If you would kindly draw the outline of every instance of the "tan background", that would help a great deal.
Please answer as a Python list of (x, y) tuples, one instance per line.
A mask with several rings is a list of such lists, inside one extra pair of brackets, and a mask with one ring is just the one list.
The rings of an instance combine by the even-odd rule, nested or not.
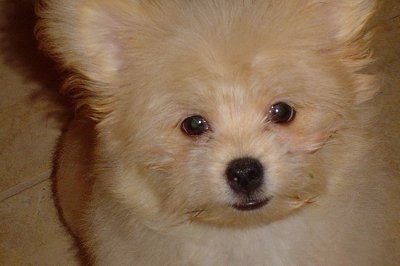
[[(52, 199), (50, 176), (52, 164), (52, 155), (57, 139), (67, 118), (66, 105), (55, 92), (60, 83), (60, 77), (51, 62), (39, 54), (36, 49), (36, 44), (32, 34), (34, 22), (33, 0), (0, 0), (0, 265), (74, 265), (73, 251), (70, 247), (69, 239), (59, 223)], [(386, 5), (386, 11), (376, 19), (385, 25), (380, 28), (380, 40), (376, 43), (378, 55), (386, 59), (378, 63), (374, 70), (387, 74), (380, 77), (385, 89), (375, 104), (383, 103), (385, 112), (381, 117), (382, 124), (377, 127), (378, 131), (387, 131), (393, 138), (393, 142), (399, 140), (400, 124), (400, 88), (399, 84), (400, 68), (400, 40), (399, 36), (400, 14), (400, 0), (393, 0)], [(396, 155), (399, 148), (397, 143), (391, 146)]]
[(73, 265), (73, 253), (70, 249), (69, 239), (59, 223), (52, 199), (51, 184), (49, 180), (52, 164), (52, 155), (56, 141), (66, 120), (65, 107), (56, 93), (56, 89), (60, 83), (60, 76), (54, 69), (52, 63), (38, 53), (32, 32), (35, 18), (33, 11), (33, 0), (0, 0), (0, 265)]

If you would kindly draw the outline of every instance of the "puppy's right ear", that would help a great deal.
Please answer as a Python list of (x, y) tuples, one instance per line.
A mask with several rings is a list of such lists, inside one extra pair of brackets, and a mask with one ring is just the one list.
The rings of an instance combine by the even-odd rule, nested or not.
[(99, 99), (103, 98), (108, 94), (112, 94), (110, 88), (117, 73), (124, 68), (124, 50), (121, 36), (132, 30), (135, 24), (140, 23), (141, 17), (140, 7), (136, 0), (129, 1), (113, 0), (39, 0), (36, 7), (36, 11), (39, 19), (36, 29), (36, 35), (40, 43), (40, 47), (57, 61), (63, 69), (70, 71), (74, 74), (67, 80), (65, 88), (75, 99), (78, 106), (88, 107), (93, 112), (104, 112), (105, 103), (100, 103)]
[(135, 12), (135, 1), (83, 0), (40, 0), (37, 5), (37, 13), (40, 19), (37, 25), (36, 30), (37, 36), (40, 41), (42, 47), (51, 55), (55, 57), (65, 68), (74, 70), (94, 81), (106, 82), (110, 80), (115, 72), (121, 69), (123, 66), (122, 44), (120, 40), (120, 36), (127, 19), (133, 19)]

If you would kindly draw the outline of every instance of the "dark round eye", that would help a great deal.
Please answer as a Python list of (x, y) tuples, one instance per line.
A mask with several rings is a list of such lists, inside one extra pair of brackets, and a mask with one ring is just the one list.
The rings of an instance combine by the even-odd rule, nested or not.
[(203, 117), (198, 115), (194, 115), (194, 116), (189, 117), (184, 120), (181, 125), (181, 128), (184, 133), (190, 136), (197, 136), (202, 134), (208, 131), (209, 130), (209, 126), (207, 122)]
[(279, 102), (272, 105), (269, 110), (269, 120), (275, 123), (285, 123), (289, 122), (293, 120), (295, 115), (295, 111), (293, 107), (288, 104), (284, 102)]

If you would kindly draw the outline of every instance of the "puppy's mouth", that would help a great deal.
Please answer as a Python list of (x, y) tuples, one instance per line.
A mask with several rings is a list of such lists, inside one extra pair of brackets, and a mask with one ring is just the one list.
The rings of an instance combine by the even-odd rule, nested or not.
[(261, 200), (257, 199), (247, 199), (246, 201), (238, 203), (233, 204), (232, 207), (240, 211), (250, 211), (262, 208), (264, 206), (269, 202), (271, 198), (266, 198)]

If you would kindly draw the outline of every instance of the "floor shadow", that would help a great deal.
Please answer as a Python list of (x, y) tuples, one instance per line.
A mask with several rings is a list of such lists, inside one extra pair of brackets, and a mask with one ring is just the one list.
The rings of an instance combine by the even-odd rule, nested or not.
[[(57, 92), (62, 85), (64, 77), (62, 72), (58, 70), (56, 64), (49, 58), (39, 51), (38, 47), (38, 43), (34, 35), (34, 28), (37, 18), (34, 11), (35, 0), (8, 0), (0, 2), (0, 9), (2, 12), (0, 42), (0, 63), (6, 66), (19, 75), (26, 84), (26, 88), (30, 96), (28, 104), (45, 106), (47, 114), (47, 118), (55, 121), (63, 131), (71, 115), (71, 105), (68, 100)], [(55, 184), (54, 177), (52, 173), (53, 189), (53, 197), (57, 198), (54, 189)], [(60, 211), (58, 207), (57, 200), (55, 200), (55, 205), (60, 216)], [(55, 161), (52, 166), (54, 166), (53, 173), (57, 167)], [(82, 259), (83, 265), (87, 265), (86, 261)], [(61, 222), (63, 222), (61, 215), (60, 217)]]
[(58, 122), (64, 124), (69, 114), (70, 104), (57, 91), (61, 87), (63, 76), (61, 72), (57, 70), (56, 66), (51, 60), (38, 50), (38, 44), (33, 32), (36, 21), (36, 16), (34, 10), (34, 0), (15, 0), (11, 1), (3, 1), (2, 6), (4, 23), (1, 29), (0, 48), (2, 52), (1, 54), (3, 63), (18, 73), (28, 83), (32, 82), (39, 84), (39, 88), (29, 93), (33, 104), (45, 102), (49, 107), (48, 115), (53, 118)]

